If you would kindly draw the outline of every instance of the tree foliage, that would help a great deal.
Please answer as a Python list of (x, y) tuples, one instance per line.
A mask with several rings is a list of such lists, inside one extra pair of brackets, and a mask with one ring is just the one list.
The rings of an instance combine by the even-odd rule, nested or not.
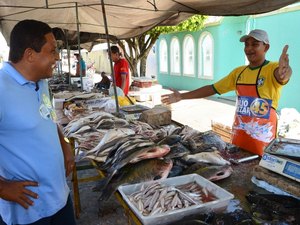
[[(129, 63), (132, 75), (132, 76), (136, 77), (141, 76), (145, 76), (146, 68), (146, 61), (149, 53), (158, 38), (160, 34), (166, 34), (175, 32), (188, 31), (197, 31), (203, 29), (204, 23), (206, 16), (199, 15), (195, 15), (175, 26), (158, 26), (143, 34), (136, 37), (118, 41), (119, 46), (123, 49), (126, 58)], [(138, 72), (138, 63), (140, 63), (140, 69)]]
[(164, 34), (176, 32), (187, 31), (197, 31), (202, 29), (204, 24), (205, 19), (208, 17), (200, 15), (195, 15), (193, 16), (192, 16), (188, 19), (182, 22), (176, 26), (159, 26), (155, 27), (147, 33), (151, 34), (150, 35), (153, 33)]

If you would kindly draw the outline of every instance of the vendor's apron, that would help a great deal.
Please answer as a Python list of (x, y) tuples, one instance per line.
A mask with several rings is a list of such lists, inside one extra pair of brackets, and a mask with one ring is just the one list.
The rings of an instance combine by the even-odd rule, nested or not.
[[(256, 154), (262, 155), (265, 147), (274, 139), (276, 135), (277, 125), (277, 115), (275, 109), (271, 107), (272, 101), (267, 99), (262, 99), (259, 95), (257, 89), (257, 84), (240, 84), (236, 82), (237, 98), (237, 107), (233, 126), (232, 131), (232, 144), (236, 145), (246, 150)], [(257, 73), (256, 83), (260, 74), (262, 67), (262, 65)], [(239, 74), (237, 81), (241, 75), (247, 67)]]

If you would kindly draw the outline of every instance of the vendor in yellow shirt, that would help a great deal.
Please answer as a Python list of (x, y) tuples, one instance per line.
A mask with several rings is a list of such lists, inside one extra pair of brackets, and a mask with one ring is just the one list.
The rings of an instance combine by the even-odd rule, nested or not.
[(176, 90), (171, 94), (162, 96), (162, 103), (169, 104), (185, 99), (204, 98), (216, 94), (222, 94), (234, 90), (236, 91), (237, 99), (237, 105), (234, 123), (232, 129), (232, 143), (244, 149), (256, 154), (262, 155), (265, 147), (276, 137), (277, 127), (277, 118), (276, 109), (277, 109), (282, 87), (287, 83), (290, 78), (292, 73), (287, 52), (288, 46), (284, 47), (278, 62), (271, 62), (265, 59), (265, 56), (270, 47), (269, 41), (267, 33), (263, 30), (255, 29), (248, 34), (241, 37), (240, 41), (245, 43), (244, 51), (249, 62), (248, 66), (241, 66), (235, 69), (224, 78), (212, 85), (208, 85), (192, 91), (184, 93), (180, 93)]

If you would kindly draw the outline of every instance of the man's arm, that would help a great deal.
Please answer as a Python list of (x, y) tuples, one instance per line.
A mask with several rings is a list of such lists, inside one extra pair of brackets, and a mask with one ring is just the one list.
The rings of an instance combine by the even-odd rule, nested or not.
[(161, 97), (161, 101), (165, 104), (169, 104), (177, 102), (184, 99), (190, 99), (203, 98), (216, 94), (216, 92), (212, 85), (207, 85), (189, 92), (181, 93), (176, 90), (172, 90), (173, 92), (172, 94), (164, 95)]
[(70, 144), (66, 141), (64, 136), (62, 132), (58, 126), (57, 127), (57, 128), (61, 145), (64, 157), (65, 166), (66, 172), (66, 176), (68, 176), (72, 171), (74, 167), (75, 162), (74, 161), (74, 157)]
[(75, 75), (78, 76), (80, 76), (80, 64), (78, 61), (76, 64), (76, 71)]
[(123, 74), (122, 72), (121, 77), (122, 81), (121, 88), (123, 91), (124, 92), (126, 85), (126, 78), (127, 74)]

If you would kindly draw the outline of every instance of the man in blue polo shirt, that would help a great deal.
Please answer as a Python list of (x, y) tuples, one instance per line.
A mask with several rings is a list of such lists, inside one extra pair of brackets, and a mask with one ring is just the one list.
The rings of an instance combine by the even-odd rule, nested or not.
[(10, 43), (9, 62), (4, 63), (3, 67), (0, 71), (0, 173), (0, 214), (5, 224), (64, 225), (75, 225), (73, 209), (66, 180), (66, 176), (70, 174), (74, 165), (74, 160), (70, 146), (65, 140), (55, 121), (55, 115), (49, 99), (48, 86), (44, 79), (51, 77), (56, 62), (59, 58), (55, 38), (50, 27), (46, 24), (35, 20), (25, 20), (18, 23), (11, 32)]

